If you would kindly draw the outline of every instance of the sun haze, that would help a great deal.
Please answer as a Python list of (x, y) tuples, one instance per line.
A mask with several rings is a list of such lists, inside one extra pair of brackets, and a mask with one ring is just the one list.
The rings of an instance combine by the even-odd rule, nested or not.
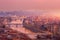
[(11, 10), (53, 10), (60, 9), (60, 0), (0, 0), (0, 10), (6, 10), (10, 11)]

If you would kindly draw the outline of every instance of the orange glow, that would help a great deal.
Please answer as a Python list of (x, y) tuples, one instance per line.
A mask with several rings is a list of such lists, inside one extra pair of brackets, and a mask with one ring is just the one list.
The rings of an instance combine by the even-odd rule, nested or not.
[(0, 0), (0, 10), (33, 10), (31, 9), (36, 10), (48, 10), (53, 9), (51, 10), (60, 9), (60, 0)]

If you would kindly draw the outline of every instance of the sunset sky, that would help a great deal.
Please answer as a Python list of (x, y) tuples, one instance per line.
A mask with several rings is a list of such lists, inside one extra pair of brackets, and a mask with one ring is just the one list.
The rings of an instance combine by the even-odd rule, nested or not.
[(0, 0), (0, 11), (15, 11), (26, 10), (33, 11), (31, 10), (35, 11), (39, 11), (39, 10), (43, 12), (45, 14), (49, 15), (60, 16), (60, 0)]
[(60, 0), (0, 0), (0, 10), (2, 10), (6, 11), (7, 9), (7, 11), (16, 10), (60, 10)]

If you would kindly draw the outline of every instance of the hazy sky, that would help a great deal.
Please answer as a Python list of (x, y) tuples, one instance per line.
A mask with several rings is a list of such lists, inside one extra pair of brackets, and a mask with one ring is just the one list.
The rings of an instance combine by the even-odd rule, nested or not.
[(14, 10), (60, 10), (60, 0), (0, 0), (0, 10), (9, 10), (7, 11)]

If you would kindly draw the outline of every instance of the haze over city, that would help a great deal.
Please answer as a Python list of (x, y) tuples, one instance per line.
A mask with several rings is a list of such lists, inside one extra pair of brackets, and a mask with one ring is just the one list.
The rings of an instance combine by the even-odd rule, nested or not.
[[(23, 10), (27, 11), (25, 10), (30, 11), (36, 11), (34, 12), (41, 10), (40, 11), (42, 10), (42, 13), (38, 13), (40, 14), (44, 13), (45, 14), (46, 13), (50, 15), (52, 14), (56, 16), (60, 16), (60, 11), (59, 13), (60, 9), (60, 0), (0, 0), (0, 11), (18, 11)], [(36, 14), (37, 13), (35, 13), (35, 14)]]
[(0, 0), (0, 40), (60, 40), (60, 0)]

